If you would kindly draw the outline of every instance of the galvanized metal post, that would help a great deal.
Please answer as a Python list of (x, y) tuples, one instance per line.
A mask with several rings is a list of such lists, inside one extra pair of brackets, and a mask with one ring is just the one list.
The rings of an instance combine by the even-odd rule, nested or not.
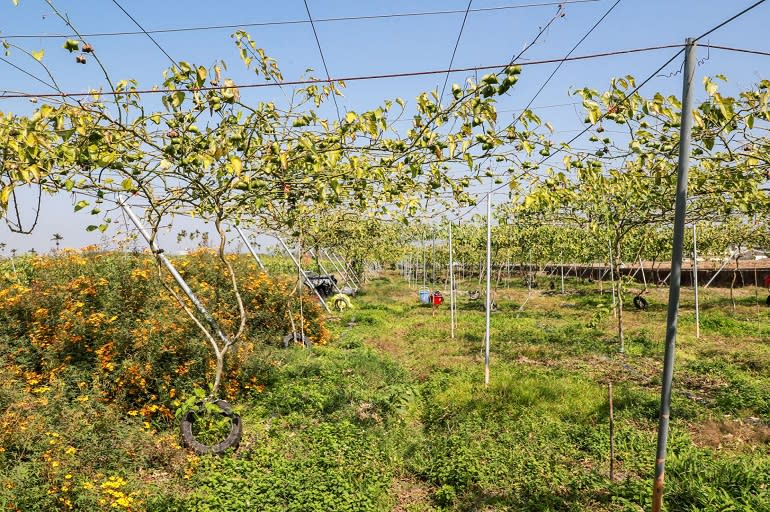
[(234, 226), (237, 232), (246, 246), (250, 253), (256, 261), (261, 270), (267, 273), (266, 268), (263, 263), (243, 232), (242, 231), (239, 226)]
[(678, 312), (680, 297), (681, 274), (689, 163), (692, 121), (693, 89), (695, 66), (695, 41), (689, 37), (686, 42), (683, 82), (677, 186), (676, 192), (673, 243), (671, 266), (671, 280), (669, 290), (666, 337), (657, 446), (653, 495), (653, 512), (660, 512), (662, 507), (665, 471), (665, 463), (670, 414), (670, 406), (672, 387)]
[[(330, 275), (326, 268), (322, 263), (320, 258), (318, 258), (318, 263), (320, 267), (320, 268), (325, 275)], [(332, 284), (337, 293), (342, 293), (336, 282), (332, 279)]]
[(695, 307), (696, 340), (700, 338), (699, 306), (698, 274), (697, 255), (697, 224), (693, 222), (693, 258), (692, 262), (693, 280)]
[(348, 274), (327, 251), (322, 249), (322, 253), (326, 255), (329, 260), (333, 264), (335, 268), (341, 275), (345, 281), (345, 284), (350, 284), (354, 291), (358, 291), (358, 286), (356, 286), (356, 283)]
[(485, 363), (484, 382), (486, 388), (489, 384), (490, 376), (490, 326), (491, 304), (491, 191), (487, 196), (487, 229), (486, 252), (486, 315), (485, 320), (486, 324), (485, 341)]
[(609, 267), (611, 279), (612, 297), (612, 302), (613, 316), (616, 317), (618, 313), (616, 305), (615, 280), (614, 273), (614, 269), (612, 248), (612, 244), (611, 240), (608, 244), (609, 248)]
[(564, 254), (560, 253), (560, 257), (561, 263), (560, 261), (561, 282), (561, 293), (563, 294), (565, 293), (564, 276), (564, 268), (563, 255)]
[(356, 289), (358, 289), (361, 287), (361, 283), (351, 270), (350, 266), (339, 256), (335, 254), (331, 254), (339, 263), (345, 270), (351, 282)]
[(450, 221), (449, 226), (449, 274), (450, 296), (450, 335), (453, 340), (455, 337), (455, 292), (453, 258), (452, 231), (452, 224)]
[(123, 210), (149, 245), (152, 252), (161, 262), (172, 276), (175, 281), (206, 321), (217, 336), (226, 346), (230, 345), (230, 341), (222, 331), (218, 324), (208, 311), (199, 300), (192, 290), (170, 261), (158, 247), (153, 239), (142, 224), (140, 220), (126, 203), (122, 196), (118, 196), (117, 201), (118, 206)]
[(316, 288), (312, 284), (305, 273), (300, 264), (295, 257), (285, 242), (281, 237), (277, 236), (276, 237), (292, 260), (302, 278), (314, 292), (320, 301), (327, 313), (332, 313), (325, 301)]

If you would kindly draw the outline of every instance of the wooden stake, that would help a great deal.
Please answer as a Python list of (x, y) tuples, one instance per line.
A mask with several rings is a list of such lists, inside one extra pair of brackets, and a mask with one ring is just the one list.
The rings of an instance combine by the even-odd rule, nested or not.
[(613, 402), (612, 383), (609, 381), (608, 386), (609, 414), (609, 437), (610, 435), (609, 474), (610, 480), (614, 482), (614, 414)]

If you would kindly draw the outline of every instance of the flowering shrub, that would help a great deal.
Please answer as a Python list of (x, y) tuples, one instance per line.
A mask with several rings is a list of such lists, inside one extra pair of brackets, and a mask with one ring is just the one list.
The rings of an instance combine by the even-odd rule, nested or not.
[[(96, 400), (119, 403), (132, 416), (142, 416), (149, 421), (171, 420), (179, 396), (208, 381), (216, 363), (208, 343), (163, 284), (176, 286), (165, 273), (160, 275), (152, 258), (144, 254), (82, 252), (65, 252), (58, 256), (29, 258), (31, 270), (24, 280), (7, 272), (0, 274), (0, 334), (6, 341), (0, 349), (20, 371), (20, 375), (29, 391), (43, 393), (56, 380), (64, 381), (69, 394), (80, 400)], [(247, 258), (230, 256), (241, 283), (243, 300), (248, 314), (247, 333), (228, 357), (223, 392), (224, 398), (233, 399), (242, 389), (259, 386), (252, 378), (241, 374), (243, 366), (259, 344), (276, 343), (291, 329), (290, 313), (298, 330), (300, 325), (300, 307), (296, 298), (289, 298), (293, 283), (287, 279), (273, 279), (262, 273)], [(238, 320), (234, 294), (214, 252), (202, 250), (174, 261), (182, 274), (226, 332), (235, 330)], [(329, 336), (321, 321), (319, 306), (305, 298), (302, 305), (303, 328), (314, 344), (325, 344)], [(99, 390), (97, 395), (80, 393), (85, 388)]]

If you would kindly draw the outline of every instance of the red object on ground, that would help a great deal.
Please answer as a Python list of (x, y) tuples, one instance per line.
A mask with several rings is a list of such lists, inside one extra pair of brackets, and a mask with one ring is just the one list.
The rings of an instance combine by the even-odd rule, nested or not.
[(430, 296), (430, 303), (437, 306), (443, 304), (444, 299), (442, 294), (438, 291), (434, 291)]
[(766, 275), (763, 280), (765, 288), (766, 287), (770, 287), (770, 275)]

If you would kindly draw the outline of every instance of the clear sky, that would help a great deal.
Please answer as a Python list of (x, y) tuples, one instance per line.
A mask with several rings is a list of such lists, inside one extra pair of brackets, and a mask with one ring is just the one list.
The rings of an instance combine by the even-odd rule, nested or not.
[[(361, 20), (316, 22), (316, 28), (332, 78), (440, 69), (447, 69), (468, 0), (379, 1), (307, 0), (313, 19), (451, 10), (464, 12), (435, 15)], [(304, 22), (245, 28), (268, 55), (277, 59), (286, 80), (298, 79), (311, 67), (315, 76), (325, 75), (303, 0), (265, 1), (176, 1), (118, 0), (146, 30), (284, 21)], [(573, 54), (575, 55), (679, 43), (696, 36), (753, 3), (747, 0), (623, 0)], [(555, 14), (557, 6), (542, 0), (473, 0), (472, 9), (519, 5), (523, 7), (469, 13), (454, 61), (454, 68), (503, 64), (526, 45)], [(10, 0), (0, 0), (0, 37), (31, 51), (45, 50), (44, 60), (64, 91), (84, 91), (105, 86), (104, 76), (92, 61), (80, 66), (62, 46), (67, 37), (40, 37), (44, 35), (71, 33), (43, 0), (21, 0), (16, 8)], [(584, 127), (582, 111), (569, 92), (580, 87), (605, 88), (611, 78), (630, 74), (644, 79), (677, 50), (668, 50), (566, 63), (534, 103), (534, 110), (557, 129), (555, 137), (568, 139)], [(144, 88), (162, 82), (161, 72), (171, 62), (145, 35), (85, 37), (98, 53), (114, 81), (134, 77)], [(53, 232), (63, 235), (63, 247), (77, 247), (102, 241), (104, 235), (85, 232), (91, 216), (73, 213), (70, 197), (44, 197), (39, 222), (32, 236), (13, 235), (4, 224), (0, 226), (0, 241), (23, 252), (34, 246), (39, 252), (51, 249)], [(234, 28), (155, 34), (156, 41), (174, 58), (208, 66), (223, 58), (230, 66), (229, 73), (239, 84), (257, 81), (244, 73), (230, 36)], [(616, 0), (564, 4), (565, 16), (557, 20), (520, 61), (563, 57)], [(388, 98), (402, 97), (411, 103), (420, 92), (442, 87), (444, 75), (349, 82), (344, 97), (338, 99), (341, 111), (368, 109)], [(698, 48), (698, 78), (723, 72), (729, 79), (727, 93), (746, 88), (769, 75), (770, 58), (703, 48)], [(81, 33), (136, 31), (138, 27), (110, 0), (51, 0)], [(770, 51), (766, 36), (770, 13), (770, 1), (712, 34), (703, 43)], [(499, 110), (513, 110), (525, 106), (556, 64), (526, 67), (518, 84), (499, 105)], [(0, 61), (0, 91), (50, 92), (44, 85)], [(681, 75), (669, 76), (681, 66), (680, 58), (641, 91), (681, 95)], [(38, 76), (45, 76), (35, 61), (12, 49), (8, 60)], [(256, 100), (281, 100), (279, 90), (266, 88), (241, 93), (244, 98)], [(32, 106), (27, 100), (0, 99), (0, 111), (27, 112)], [(22, 211), (31, 219), (34, 211), (32, 196), (22, 195)], [(453, 73), (449, 83), (463, 81), (470, 73)], [(174, 230), (193, 226), (181, 221)]]

